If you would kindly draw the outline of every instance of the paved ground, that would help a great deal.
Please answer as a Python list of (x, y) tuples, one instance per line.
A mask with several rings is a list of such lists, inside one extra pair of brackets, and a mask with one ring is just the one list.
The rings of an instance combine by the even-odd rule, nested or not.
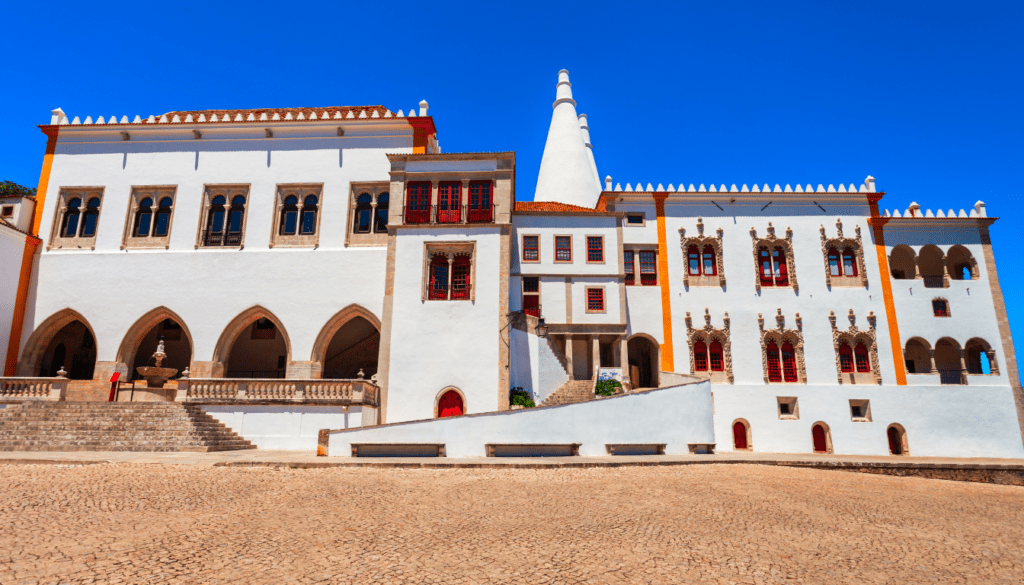
[(0, 583), (634, 583), (1018, 583), (1024, 573), (1024, 488), (1007, 486), (743, 464), (577, 469), (413, 469), (342, 468), (320, 469), (245, 468), (118, 463), (101, 465), (0, 465)]

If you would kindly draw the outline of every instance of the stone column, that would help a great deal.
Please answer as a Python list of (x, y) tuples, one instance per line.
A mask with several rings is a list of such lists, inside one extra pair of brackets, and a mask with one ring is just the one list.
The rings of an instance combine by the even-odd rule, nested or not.
[(565, 335), (565, 352), (567, 363), (567, 367), (570, 380), (575, 380), (573, 362), (573, 341), (571, 335)]
[(629, 365), (628, 354), (628, 342), (627, 337), (624, 335), (619, 338), (620, 349), (619, 353), (620, 357), (620, 366), (622, 370), (622, 382), (624, 386), (631, 385)]
[(601, 365), (600, 350), (599, 336), (595, 335), (591, 335), (592, 349), (592, 366), (591, 370), (596, 378), (596, 372)]
[(452, 300), (452, 285), (453, 281), (452, 272), (453, 267), (454, 253), (447, 253), (448, 268), (448, 272), (447, 277), (448, 282), (447, 295), (447, 300)]
[(930, 364), (930, 374), (937, 374), (938, 372), (935, 357), (935, 349), (933, 348), (929, 350)]
[(915, 279), (922, 279), (919, 263), (919, 256), (915, 255), (914, 258)]

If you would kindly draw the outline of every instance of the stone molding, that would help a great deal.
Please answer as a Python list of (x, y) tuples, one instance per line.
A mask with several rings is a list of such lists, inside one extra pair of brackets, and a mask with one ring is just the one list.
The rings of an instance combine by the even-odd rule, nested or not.
[[(477, 288), (476, 273), (476, 266), (475, 241), (459, 241), (457, 242), (424, 242), (424, 249), (421, 285), (421, 302), (428, 302), (429, 298), (430, 268), (433, 257), (440, 254), (446, 256), (449, 262), (448, 276), (449, 280), (448, 290), (449, 294), (449, 299), (439, 299), (435, 301), (442, 301), (453, 302), (461, 300), (475, 301)], [(459, 255), (469, 256), (470, 262), (470, 299), (451, 299), (453, 274), (452, 265), (454, 258)]]
[[(691, 374), (696, 375), (694, 353), (694, 344), (698, 341), (702, 341), (709, 346), (715, 340), (723, 345), (723, 364), (724, 372), (729, 384), (734, 384), (733, 365), (731, 351), (730, 328), (731, 321), (727, 311), (724, 315), (722, 328), (716, 328), (711, 325), (711, 317), (708, 308), (705, 308), (705, 325), (700, 328), (693, 328), (691, 315), (687, 311), (685, 319), (687, 329), (690, 365)], [(709, 363), (709, 371), (714, 384), (716, 372), (711, 372)]]
[[(387, 225), (391, 224), (391, 209), (396, 206), (396, 201), (392, 194), (391, 183), (387, 181), (380, 181), (376, 182), (351, 182), (348, 204), (348, 217), (345, 246), (350, 247), (382, 247), (387, 245), (388, 229), (381, 232), (376, 231), (376, 216), (379, 196), (388, 194), (388, 214)], [(357, 213), (357, 198), (363, 194), (369, 194), (371, 198), (371, 222), (370, 231), (365, 233), (356, 233), (355, 229)]]
[[(177, 203), (176, 199), (177, 185), (170, 186), (155, 186), (133, 187), (129, 201), (121, 247), (121, 249), (168, 249), (173, 226), (174, 212)], [(146, 236), (134, 236), (140, 202), (148, 197), (154, 201), (151, 208), (150, 229), (151, 234), (155, 231), (156, 217), (160, 200), (170, 197), (172, 201), (170, 217), (168, 223), (167, 234), (163, 236), (150, 235)]]
[[(220, 184), (216, 185), (204, 185), (202, 210), (199, 217), (199, 227), (197, 231), (195, 249), (207, 248), (243, 249), (244, 245), (247, 223), (249, 216), (249, 205), (251, 201), (250, 184)], [(229, 246), (205, 246), (204, 241), (204, 236), (208, 226), (212, 199), (219, 195), (225, 197), (225, 205), (224, 228), (226, 232), (230, 219), (231, 203), (233, 198), (240, 195), (246, 198), (242, 207), (243, 211), (240, 240), (237, 245)]]
[[(283, 184), (277, 186), (275, 196), (275, 205), (269, 244), (269, 248), (315, 248), (319, 246), (321, 219), (323, 215), (324, 201), (322, 184)], [(281, 222), (285, 198), (296, 195), (297, 201), (296, 233), (292, 235), (281, 235)], [(301, 235), (302, 216), (305, 198), (311, 195), (315, 196), (317, 200), (316, 219), (313, 234)]]
[[(838, 384), (844, 384), (843, 373), (841, 368), (839, 348), (842, 343), (849, 343), (853, 350), (859, 342), (863, 342), (868, 347), (871, 366), (871, 374), (876, 385), (882, 385), (882, 379), (879, 362), (876, 338), (876, 317), (873, 312), (869, 312), (867, 318), (869, 325), (868, 330), (860, 330), (856, 324), (856, 317), (851, 307), (848, 314), (850, 325), (846, 331), (840, 330), (837, 326), (837, 318), (834, 311), (830, 311), (829, 320), (831, 324)], [(859, 375), (855, 372), (855, 376)]]
[(836, 219), (837, 236), (833, 238), (827, 238), (824, 225), (820, 225), (820, 234), (825, 273), (826, 285), (831, 289), (834, 285), (829, 264), (828, 253), (829, 248), (835, 247), (840, 254), (838, 261), (842, 263), (841, 251), (847, 248), (853, 249), (857, 260), (858, 277), (851, 277), (843, 276), (834, 278), (839, 279), (835, 286), (851, 286), (843, 282), (856, 279), (860, 286), (867, 288), (868, 284), (867, 272), (865, 263), (860, 225), (855, 225), (855, 238), (844, 237), (842, 220)]
[[(61, 188), (58, 194), (54, 223), (51, 229), (51, 235), (47, 243), (47, 250), (58, 249), (95, 249), (96, 235), (99, 230), (99, 220), (102, 213), (105, 187), (73, 187), (71, 188)], [(82, 202), (80, 207), (78, 224), (75, 237), (62, 237), (61, 233), (68, 210), (68, 202), (75, 198), (81, 198)], [(97, 224), (92, 236), (82, 236), (81, 233), (88, 204), (95, 199), (100, 199), (100, 206), (97, 211)]]
[(772, 287), (776, 288), (791, 288), (796, 292), (800, 291), (797, 279), (796, 266), (792, 243), (793, 232), (791, 228), (786, 227), (786, 235), (783, 239), (776, 236), (774, 226), (768, 221), (767, 235), (759, 239), (755, 228), (751, 226), (750, 233), (752, 240), (752, 249), (755, 262), (755, 288), (760, 294), (761, 288), (760, 262), (758, 253), (760, 247), (764, 246), (770, 251), (775, 247), (780, 247), (786, 252), (788, 287)]
[(763, 381), (767, 385), (795, 384), (793, 383), (773, 383), (769, 382), (766, 345), (771, 341), (775, 341), (780, 348), (786, 342), (791, 343), (794, 348), (797, 365), (798, 384), (807, 384), (805, 357), (804, 352), (804, 341), (802, 335), (802, 319), (799, 313), (795, 313), (796, 329), (785, 329), (785, 318), (782, 314), (781, 308), (779, 308), (775, 317), (777, 324), (775, 328), (765, 329), (764, 319), (761, 313), (758, 314), (763, 374)]
[[(720, 227), (716, 230), (716, 236), (705, 236), (702, 217), (697, 217), (697, 236), (686, 237), (686, 228), (679, 228), (680, 242), (684, 260), (683, 281), (685, 287), (696, 286), (719, 286), (724, 288), (726, 284), (726, 278), (724, 268), (724, 251), (723, 242), (724, 230)], [(717, 285), (714, 283), (716, 276), (699, 276), (694, 278), (692, 283), (689, 272), (688, 249), (692, 245), (697, 246), (700, 255), (706, 245), (711, 245), (715, 251), (717, 267)]]

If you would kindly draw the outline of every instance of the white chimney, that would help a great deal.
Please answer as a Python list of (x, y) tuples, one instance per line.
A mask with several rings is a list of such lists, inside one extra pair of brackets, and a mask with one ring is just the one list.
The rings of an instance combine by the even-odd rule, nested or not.
[(419, 104), (419, 117), (426, 117), (428, 114), (428, 103), (426, 100), (422, 100)]

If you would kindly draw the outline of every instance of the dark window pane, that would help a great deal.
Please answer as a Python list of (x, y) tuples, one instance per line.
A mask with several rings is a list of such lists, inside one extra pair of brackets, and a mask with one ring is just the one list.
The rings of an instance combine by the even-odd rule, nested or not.
[(229, 233), (240, 233), (242, 225), (243, 214), (241, 210), (236, 210), (232, 209), (230, 213), (229, 228)]
[(95, 233), (98, 217), (98, 213), (92, 212), (87, 212), (83, 218), (82, 237), (92, 237)]
[(169, 227), (170, 216), (170, 212), (162, 210), (157, 214), (154, 235), (158, 237), (162, 237), (167, 235)]
[(137, 227), (135, 237), (148, 237), (150, 230), (151, 214), (148, 211), (139, 213)]
[(66, 219), (66, 226), (63, 235), (65, 237), (75, 237), (77, 234), (80, 214), (76, 211), (74, 212), (69, 212)]
[(316, 211), (308, 211), (304, 209), (302, 216), (302, 233), (306, 235), (315, 233), (316, 215)]
[(297, 215), (298, 215), (296, 210), (285, 212), (284, 217), (282, 235), (293, 235), (296, 233)]
[(221, 209), (213, 211), (210, 223), (210, 231), (214, 233), (218, 233), (223, 230), (224, 218), (224, 211)]

